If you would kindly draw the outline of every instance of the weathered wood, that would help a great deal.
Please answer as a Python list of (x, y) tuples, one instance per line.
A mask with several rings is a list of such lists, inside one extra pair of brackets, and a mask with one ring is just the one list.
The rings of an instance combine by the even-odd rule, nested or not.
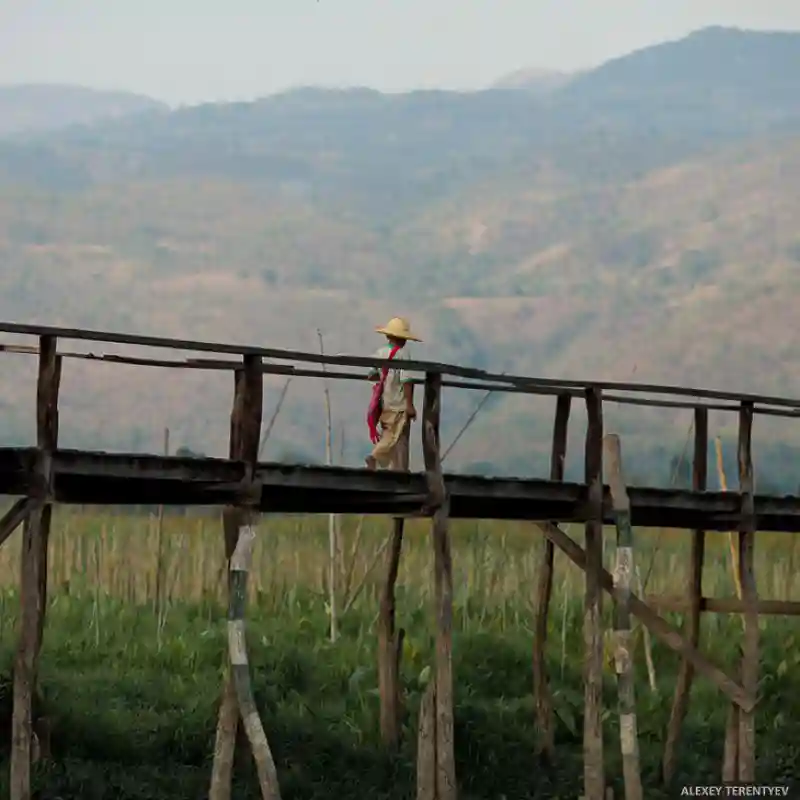
[[(392, 520), (393, 527), (391, 541), (387, 556), (386, 575), (382, 586), (378, 622), (378, 671), (380, 706), (380, 728), (382, 741), (389, 749), (395, 749), (400, 742), (402, 706), (399, 672), (401, 656), (401, 638), (396, 631), (396, 601), (395, 590), (399, 570), (404, 531), (404, 519), (396, 518)], [(409, 466), (409, 424), (404, 430), (398, 455), (398, 469), (407, 471)]]
[[(22, 335), (47, 336), (63, 339), (132, 345), (154, 348), (216, 353), (240, 356), (244, 355), (262, 358), (364, 368), (386, 366), (388, 360), (366, 356), (329, 355), (246, 345), (180, 339), (62, 327), (0, 322), (0, 332)], [(492, 373), (477, 369), (433, 362), (410, 360), (404, 366), (410, 371), (494, 381), (502, 384), (586, 390), (592, 387), (604, 391), (622, 391), (721, 400), (739, 403), (743, 402), (758, 403), (800, 410), (800, 400), (751, 394), (736, 393), (679, 386), (610, 382), (588, 382), (569, 380), (536, 378)]]
[[(690, 645), (681, 632), (661, 617), (637, 596), (631, 592), (630, 601), (630, 610), (655, 636), (676, 653), (690, 661), (697, 672), (705, 677), (736, 704), (745, 709), (752, 709), (755, 703), (755, 698), (709, 659)], [(539, 523), (540, 530), (563, 551), (572, 562), (582, 570), (586, 570), (587, 556), (583, 549), (555, 524), (550, 522)], [(601, 584), (604, 591), (610, 594), (613, 592), (613, 577), (607, 570), (603, 570), (601, 577)]]
[[(247, 467), (241, 460), (58, 450), (53, 457), (56, 480), (55, 502), (85, 504), (220, 505), (237, 502)], [(424, 474), (366, 470), (341, 467), (309, 466), (262, 462), (255, 471), (256, 482), (262, 487), (259, 510), (274, 513), (344, 513), (419, 516), (420, 505), (427, 492)], [(580, 523), (590, 518), (586, 487), (580, 483), (559, 483), (542, 479), (496, 478), (446, 473), (451, 519), (546, 520)], [(636, 486), (627, 489), (638, 527), (697, 528), (726, 531), (738, 524), (742, 505), (736, 493), (690, 491)], [(32, 491), (38, 479), (34, 476), (35, 448), (0, 448), (0, 495), (20, 495)], [(800, 532), (800, 497), (754, 496), (755, 508), (762, 531)], [(609, 496), (604, 492), (604, 522), (613, 524)]]
[(252, 692), (249, 666), (245, 641), (245, 617), (247, 578), (252, 560), (255, 532), (250, 526), (243, 526), (239, 531), (238, 541), (230, 562), (230, 581), (228, 627), (228, 652), (235, 691), (241, 718), (253, 753), (263, 800), (281, 800), (276, 767)]
[(630, 508), (622, 465), (621, 443), (617, 434), (610, 434), (604, 437), (604, 458), (616, 521), (616, 556), (614, 577), (615, 623), (615, 663), (618, 681), (620, 740), (621, 744), (625, 800), (641, 800), (643, 796), (639, 754), (632, 649), (632, 636), (630, 607), (631, 579), (634, 569), (634, 547)]
[(586, 555), (584, 621), (585, 671), (585, 703), (583, 747), (584, 751), (584, 794), (588, 800), (605, 800), (605, 778), (603, 757), (602, 704), (603, 659), (602, 602), (601, 577), (603, 566), (603, 502), (602, 457), (603, 424), (601, 391), (593, 387), (586, 390), (587, 428), (585, 446), (585, 480), (588, 490), (589, 519), (585, 524)]
[[(552, 593), (554, 561), (554, 546), (549, 539), (545, 539), (536, 595), (536, 608), (534, 642), (532, 663), (534, 696), (539, 734), (539, 753), (548, 761), (552, 761), (555, 754), (555, 747), (552, 703), (547, 680), (545, 652), (547, 636), (547, 624)], [(571, 398), (570, 394), (562, 394), (557, 399), (552, 442), (550, 477), (553, 481), (563, 481)]]
[[(240, 462), (241, 472), (232, 498), (239, 502), (235, 505), (226, 506), (223, 511), (223, 530), (225, 558), (229, 568), (239, 539), (239, 531), (249, 520), (248, 506), (255, 500), (254, 496), (245, 497), (244, 491), (253, 491), (253, 483), (256, 479), (254, 471), (258, 456), (263, 403), (263, 379), (260, 369), (260, 358), (245, 355), (242, 367), (234, 375), (234, 396), (230, 420), (229, 459)], [(219, 710), (209, 795), (209, 800), (230, 800), (232, 779), (240, 712), (230, 661), (228, 656)], [(229, 597), (231, 590), (231, 574), (228, 570), (228, 583)]]
[[(58, 355), (63, 358), (136, 366), (201, 371), (234, 371), (240, 368), (240, 363), (230, 359), (194, 358), (184, 360), (147, 358), (112, 354), (101, 354), (74, 352), (62, 352)], [(461, 381), (443, 381), (443, 387), (462, 388), (494, 393), (519, 393), (543, 396), (555, 396), (568, 393), (573, 397), (583, 396), (583, 389), (574, 387), (569, 388), (558, 385), (492, 384)], [(332, 372), (325, 369), (302, 369), (286, 364), (266, 363), (261, 366), (262, 373), (337, 380), (369, 381), (368, 377), (362, 372)], [(606, 403), (655, 407), (693, 409), (698, 407), (697, 402), (607, 394), (603, 397)], [(797, 417), (797, 411), (790, 408), (774, 408), (755, 406), (753, 414), (786, 417)], [(38, 355), (38, 348), (30, 346), (0, 344), (0, 352), (30, 355)], [(733, 403), (711, 403), (700, 406), (709, 410), (738, 411), (740, 405)], [(418, 384), (423, 382), (415, 378), (411, 383)]]
[[(726, 723), (723, 757), (722, 772), (721, 776), (723, 784), (738, 783), (739, 747), (740, 708), (736, 704), (732, 703), (729, 708)], [(737, 665), (735, 674), (738, 680), (740, 676), (741, 663)]]
[[(747, 607), (744, 601), (734, 597), (730, 598), (713, 598), (703, 597), (700, 601), (700, 612), (739, 614), (745, 613)], [(793, 616), (800, 616), (800, 601), (790, 601), (768, 600), (759, 599), (755, 606), (758, 615)], [(643, 599), (647, 604), (662, 611), (684, 613), (692, 611), (693, 602), (684, 597), (649, 595)]]
[(437, 766), (436, 743), (436, 716), (435, 681), (431, 680), (422, 696), (419, 712), (417, 746), (417, 783), (416, 800), (437, 800)]
[[(739, 480), (742, 509), (742, 517), (739, 529), (739, 571), (743, 602), (745, 606), (743, 647), (741, 671), (742, 683), (746, 691), (755, 696), (758, 688), (759, 636), (754, 561), (754, 551), (756, 523), (753, 493), (754, 485), (751, 441), (752, 437), (753, 409), (751, 403), (743, 403), (740, 411), (738, 449)], [(755, 709), (739, 710), (738, 781), (745, 783), (755, 782)]]
[(24, 522), (36, 505), (36, 501), (30, 497), (23, 497), (18, 499), (4, 515), (0, 521), (0, 547), (7, 540), (20, 524)]
[(441, 466), (440, 433), (441, 395), (441, 375), (429, 372), (426, 376), (422, 422), (422, 444), (429, 494), (428, 504), (433, 510), (431, 531), (434, 556), (434, 589), (437, 627), (436, 634), (435, 695), (436, 717), (437, 800), (457, 800), (457, 789), (454, 744), (452, 649), (452, 599), (453, 591), (452, 562), (449, 537), (449, 503)]
[[(676, 683), (662, 763), (662, 776), (665, 784), (669, 784), (674, 774), (675, 754), (680, 735), (680, 731), (688, 708), (688, 702), (694, 675), (694, 669), (691, 662), (684, 658), (681, 663)], [(705, 550), (705, 531), (696, 528), (692, 534), (691, 557), (688, 593), (688, 600), (690, 611), (686, 632), (687, 640), (694, 649), (699, 648), (700, 632), (700, 616), (702, 609), (702, 578)], [(697, 491), (705, 491), (707, 485), (708, 457), (708, 411), (703, 408), (696, 408), (694, 416), (694, 450), (692, 488)]]
[(50, 336), (41, 338), (36, 401), (37, 446), (34, 473), (36, 480), (32, 506), (24, 522), (21, 561), (21, 619), (18, 645), (14, 664), (11, 761), (10, 766), (10, 800), (31, 800), (31, 766), (33, 725), (32, 704), (38, 681), (38, 660), (42, 642), (47, 598), (47, 555), (51, 517), (52, 481), (52, 453), (57, 448), (58, 426), (58, 397), (62, 362), (57, 355), (57, 341)]

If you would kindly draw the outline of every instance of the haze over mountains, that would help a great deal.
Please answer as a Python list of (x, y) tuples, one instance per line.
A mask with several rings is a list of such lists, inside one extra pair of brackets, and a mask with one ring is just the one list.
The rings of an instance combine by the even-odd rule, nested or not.
[[(73, 113), (50, 117), (28, 113), (39, 133), (0, 141), (0, 318), (315, 349), (319, 326), (330, 352), (368, 352), (378, 344), (372, 327), (395, 313), (407, 313), (426, 341), (416, 351), (432, 358), (549, 377), (636, 379), (800, 395), (800, 351), (793, 335), (800, 268), (800, 194), (800, 34), (711, 29), (623, 57), (578, 75), (502, 78), (494, 88), (474, 93), (432, 92), (386, 95), (370, 90), (299, 89), (252, 103), (214, 104), (171, 111), (139, 98), (110, 120), (111, 99)], [(224, 453), (231, 388), (221, 376), (168, 376), (129, 368), (69, 363), (65, 371), (64, 440), (96, 446), (157, 449), (164, 424), (172, 428), (173, 441), (211, 453)], [(494, 401), (452, 453), (451, 464), (530, 473), (545, 465), (552, 408), (534, 399), (513, 398)], [(626, 409), (608, 416), (627, 440), (640, 473), (659, 471), (682, 445), (689, 417)], [(275, 429), (271, 453), (320, 455), (323, 438), (321, 385), (295, 380)], [(335, 386), (334, 413), (346, 428), (345, 451), (353, 464), (364, 448), (364, 386)], [(31, 419), (11, 409), (12, 401), (31, 392), (31, 377), (21, 384), (3, 381), (3, 438), (31, 435)], [(477, 397), (446, 395), (445, 434), (459, 428)], [(19, 133), (21, 113), (12, 114), (0, 133)], [(761, 440), (777, 441), (777, 429), (758, 421)], [(282, 381), (268, 383), (267, 405), (276, 400)], [(32, 375), (32, 363), (1, 367)], [(775, 446), (768, 452), (772, 460), (792, 457)], [(575, 467), (581, 431), (575, 426)]]
[(168, 110), (166, 104), (134, 93), (103, 91), (74, 86), (55, 84), (28, 84), (22, 85), (0, 86), (0, 136), (17, 135), (59, 129), (78, 124), (88, 124), (147, 111)]

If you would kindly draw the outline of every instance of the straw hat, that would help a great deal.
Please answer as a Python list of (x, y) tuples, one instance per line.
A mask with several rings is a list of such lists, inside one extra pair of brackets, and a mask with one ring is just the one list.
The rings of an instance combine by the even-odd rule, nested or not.
[(376, 332), (399, 339), (409, 340), (417, 342), (423, 341), (411, 333), (410, 324), (405, 318), (399, 317), (394, 317), (383, 327), (377, 327)]

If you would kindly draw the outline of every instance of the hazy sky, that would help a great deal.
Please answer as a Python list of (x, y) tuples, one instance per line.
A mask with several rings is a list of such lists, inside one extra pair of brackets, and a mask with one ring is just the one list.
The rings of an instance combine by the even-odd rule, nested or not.
[(133, 90), (176, 104), (215, 100), (247, 99), (299, 85), (366, 85), (390, 92), (420, 87), (477, 88), (523, 66), (570, 70), (590, 65), (655, 42), (680, 37), (697, 28), (715, 24), (764, 29), (800, 29), (800, 0), (227, 0), (0, 0), (0, 83), (57, 82)]

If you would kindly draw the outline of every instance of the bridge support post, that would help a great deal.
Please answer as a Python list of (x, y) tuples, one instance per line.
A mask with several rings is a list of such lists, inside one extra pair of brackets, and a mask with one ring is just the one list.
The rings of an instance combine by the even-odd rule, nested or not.
[[(433, 512), (431, 533), (434, 557), (435, 611), (436, 617), (436, 655), (432, 692), (433, 729), (425, 740), (420, 735), (420, 742), (427, 741), (435, 751), (435, 794), (430, 793), (423, 798), (418, 793), (418, 800), (457, 800), (457, 791), (454, 744), (452, 649), (452, 596), (453, 592), (452, 563), (449, 535), (449, 503), (444, 482), (441, 463), (440, 436), (441, 392), (442, 379), (440, 374), (427, 372), (425, 382), (422, 427), (422, 439), (430, 508)], [(430, 751), (421, 750), (418, 754), (418, 771), (431, 763)], [(421, 731), (426, 725), (424, 702), (421, 711)]]
[(37, 451), (34, 471), (36, 480), (28, 516), (24, 521), (21, 563), (21, 620), (18, 646), (14, 663), (11, 760), (10, 767), (10, 800), (31, 800), (31, 762), (37, 748), (37, 739), (33, 729), (33, 700), (38, 685), (38, 661), (42, 643), (47, 599), (48, 546), (52, 512), (53, 484), (52, 455), (57, 446), (58, 426), (58, 398), (61, 369), (61, 357), (57, 355), (57, 339), (52, 336), (42, 336), (40, 340), (36, 411)]
[[(535, 629), (532, 664), (534, 697), (539, 738), (537, 747), (538, 754), (550, 763), (554, 760), (555, 751), (552, 702), (548, 685), (545, 652), (547, 636), (547, 625), (553, 586), (554, 560), (555, 549), (552, 542), (545, 538), (536, 596)], [(571, 400), (571, 394), (558, 395), (557, 401), (552, 442), (550, 476), (551, 481), (563, 481)]]
[[(404, 518), (394, 518), (392, 536), (386, 564), (386, 574), (383, 584), (380, 602), (378, 624), (378, 669), (380, 708), (380, 731), (383, 744), (393, 750), (398, 746), (401, 734), (402, 698), (399, 673), (404, 635), (404, 630), (396, 630), (396, 601), (395, 588), (399, 570), (404, 532)], [(405, 429), (400, 443), (397, 464), (398, 468), (407, 471), (409, 467), (409, 442), (410, 422)]]
[[(754, 551), (756, 524), (754, 505), (754, 485), (751, 440), (754, 408), (752, 402), (742, 402), (739, 414), (738, 460), (739, 482), (742, 503), (738, 547), (739, 574), (745, 611), (743, 616), (744, 628), (741, 668), (741, 678), (744, 689), (753, 697), (757, 697), (759, 656), (759, 638), (757, 600), (754, 565)], [(738, 781), (744, 783), (755, 782), (755, 707), (749, 710), (740, 709), (738, 724)]]
[(585, 447), (585, 481), (588, 487), (588, 497), (592, 519), (585, 524), (586, 574), (586, 586), (584, 610), (585, 682), (584, 749), (584, 800), (605, 800), (605, 779), (603, 753), (602, 708), (603, 656), (602, 612), (603, 536), (603, 500), (602, 461), (603, 423), (601, 390), (589, 386), (585, 393), (587, 424)]
[[(258, 487), (254, 482), (254, 472), (257, 464), (263, 404), (263, 380), (260, 357), (245, 355), (242, 367), (234, 372), (234, 396), (230, 422), (229, 458), (246, 463), (247, 470), (240, 501), (234, 506), (228, 506), (223, 511), (223, 526), (229, 605), (236, 612), (234, 619), (243, 619), (245, 597), (244, 589), (252, 548), (252, 532), (249, 527), (258, 504)], [(240, 716), (246, 712), (251, 716), (254, 709), (249, 700), (245, 709), (237, 696), (237, 683), (234, 679), (233, 670), (248, 671), (242, 632), (236, 648), (229, 649), (218, 719), (209, 800), (229, 800), (231, 796), (232, 778)], [(271, 756), (261, 728), (261, 741), (251, 744), (258, 768), (264, 798), (279, 798), (276, 779), (269, 768)], [(231, 665), (231, 649), (242, 657)], [(266, 789), (263, 772), (267, 777), (267, 786), (274, 781), (274, 790)], [(265, 751), (267, 756), (266, 771), (262, 762)], [(238, 547), (239, 557), (234, 559)], [(239, 694), (243, 684), (239, 681)]]
[(631, 594), (631, 577), (634, 573), (634, 552), (630, 505), (623, 472), (620, 438), (615, 434), (610, 434), (604, 438), (606, 468), (616, 526), (616, 545), (614, 579), (615, 631), (615, 663), (617, 675), (619, 721), (625, 800), (643, 800), (636, 713), (631, 621), (629, 602)]
[[(665, 784), (670, 784), (674, 775), (675, 767), (675, 756), (682, 726), (688, 707), (688, 702), (695, 671), (690, 661), (684, 658), (681, 663), (676, 685), (668, 728), (662, 763), (662, 777)], [(705, 550), (705, 531), (696, 528), (692, 533), (691, 557), (689, 583), (689, 614), (686, 636), (691, 647), (695, 649), (699, 648), (702, 598), (702, 578)], [(698, 406), (694, 411), (694, 450), (692, 488), (696, 491), (705, 491), (707, 486), (708, 440), (708, 409)]]

